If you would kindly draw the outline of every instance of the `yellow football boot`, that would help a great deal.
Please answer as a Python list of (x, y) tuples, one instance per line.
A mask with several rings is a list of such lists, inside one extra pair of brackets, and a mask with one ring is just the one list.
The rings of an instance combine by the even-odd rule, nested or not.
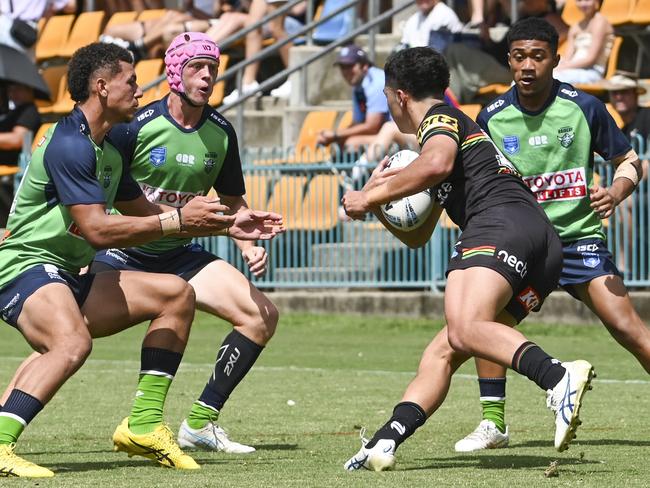
[(129, 457), (136, 455), (157, 461), (161, 465), (177, 469), (184, 469), (189, 470), (200, 469), (200, 466), (195, 462), (193, 458), (185, 454), (177, 444), (171, 431), (166, 425), (160, 425), (153, 432), (139, 435), (132, 433), (129, 429), (127, 416), (116, 429), (113, 435), (114, 451), (125, 451)]
[(0, 477), (15, 477), (38, 478), (53, 477), (54, 473), (49, 469), (39, 466), (20, 457), (14, 453), (15, 443), (5, 444), (0, 445)]

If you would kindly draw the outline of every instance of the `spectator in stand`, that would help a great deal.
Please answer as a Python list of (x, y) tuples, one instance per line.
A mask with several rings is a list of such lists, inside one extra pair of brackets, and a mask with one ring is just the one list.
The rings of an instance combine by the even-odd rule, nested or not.
[(230, 14), (246, 15), (240, 11), (245, 7), (243, 3), (236, 0), (185, 0), (182, 10), (169, 10), (160, 18), (142, 22), (138, 21), (108, 27), (100, 38), (102, 42), (115, 43), (132, 51), (137, 59), (161, 56), (167, 46), (179, 33), (192, 31), (204, 32), (220, 23), (222, 32), (224, 38), (243, 26), (242, 21), (230, 26)]
[(355, 151), (361, 146), (366, 146), (372, 143), (383, 125), (389, 118), (388, 104), (383, 91), (384, 85), (384, 74), (383, 70), (372, 65), (365, 51), (354, 44), (350, 44), (341, 49), (334, 64), (339, 66), (341, 73), (346, 82), (352, 87), (353, 119), (351, 125), (337, 132), (332, 130), (322, 130), (317, 139), (318, 144), (327, 145), (337, 143), (348, 151)]
[(430, 46), (441, 52), (452, 39), (453, 34), (461, 31), (463, 26), (455, 12), (440, 0), (416, 0), (418, 11), (408, 18), (404, 24), (402, 37), (399, 46), (401, 48)]
[[(246, 36), (245, 58), (249, 59), (261, 52), (263, 38), (268, 34), (278, 41), (288, 37), (287, 32), (295, 29), (298, 25), (299, 19), (304, 21), (307, 5), (306, 1), (298, 4), (291, 10), (289, 16), (283, 14), (275, 17), (262, 27), (249, 32)], [(286, 0), (252, 0), (245, 26), (248, 27), (256, 23), (286, 3)], [(257, 91), (260, 87), (257, 79), (260, 63), (250, 63), (244, 70), (242, 81), (242, 95)], [(280, 98), (289, 98), (291, 91), (291, 82), (287, 79), (283, 84), (271, 91), (271, 95)], [(289, 65), (289, 50), (293, 43), (288, 43), (279, 49), (280, 56), (285, 67)], [(237, 88), (224, 98), (224, 104), (229, 104), (234, 102), (241, 96)]]
[[(467, 42), (451, 44), (445, 51), (445, 56), (450, 68), (450, 88), (461, 104), (471, 103), (475, 101), (476, 94), (480, 87), (492, 84), (509, 84), (513, 81), (508, 64), (508, 48), (505, 36), (498, 42), (492, 40), (489, 33), (489, 24), (483, 23), (480, 27), (480, 33), (478, 39), (481, 48), (476, 47)], [(542, 17), (557, 29), (560, 39), (560, 44), (566, 37), (568, 27), (562, 20), (556, 9), (554, 0), (519, 0), (517, 5), (519, 18), (534, 17)]]
[[(37, 38), (37, 25), (39, 20), (57, 13), (75, 13), (77, 7), (76, 0), (0, 0), (0, 43), (26, 53), (33, 59), (35, 58), (34, 48)], [(12, 28), (15, 20), (23, 21), (22, 25), (12, 33)]]
[(647, 152), (648, 137), (650, 136), (650, 108), (646, 107), (640, 107), (638, 97), (646, 93), (646, 89), (639, 85), (636, 74), (623, 71), (617, 71), (613, 76), (604, 82), (604, 87), (609, 91), (609, 99), (611, 104), (620, 116), (624, 124), (621, 130), (630, 139), (635, 139), (637, 134), (643, 139), (644, 144), (644, 148)]
[(165, 7), (165, 2), (162, 0), (104, 0), (104, 8), (108, 16), (110, 16), (114, 13), (120, 11), (140, 11), (148, 9), (157, 9)]
[(565, 55), (554, 72), (555, 78), (563, 82), (574, 84), (581, 83), (595, 83), (603, 80), (614, 39), (614, 29), (605, 16), (600, 13), (601, 0), (576, 0), (576, 4), (585, 17), (579, 22), (570, 27)]
[[(9, 110), (4, 114), (0, 115), (0, 165), (17, 165), (27, 133), (35, 134), (41, 124), (40, 116), (34, 101), (34, 94), (32, 88), (21, 84), (12, 83), (7, 85), (6, 92), (9, 103)], [(2, 187), (1, 192), (7, 198), (0, 198), (0, 227), (5, 227), (7, 220), (10, 205), (9, 196), (13, 195), (13, 178), (5, 178), (1, 183)]]

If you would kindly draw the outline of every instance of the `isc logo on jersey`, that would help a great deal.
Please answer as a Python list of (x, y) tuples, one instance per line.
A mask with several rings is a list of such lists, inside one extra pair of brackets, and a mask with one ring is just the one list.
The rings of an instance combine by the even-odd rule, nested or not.
[(141, 121), (151, 116), (154, 112), (154, 110), (152, 109), (148, 109), (137, 117), (137, 121)]
[(502, 99), (495, 101), (495, 102), (488, 106), (487, 111), (489, 113), (502, 106), (505, 102), (503, 99)]

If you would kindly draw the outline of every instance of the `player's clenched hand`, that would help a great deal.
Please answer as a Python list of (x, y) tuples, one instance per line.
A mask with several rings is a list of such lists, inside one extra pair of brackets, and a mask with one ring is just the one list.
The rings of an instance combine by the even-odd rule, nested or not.
[(282, 215), (273, 212), (259, 211), (248, 209), (237, 212), (234, 216), (235, 220), (233, 224), (229, 229), (229, 236), (241, 240), (268, 240), (285, 231)]
[(260, 277), (264, 275), (267, 269), (268, 255), (265, 248), (260, 246), (253, 246), (242, 251), (242, 257), (248, 266), (251, 273), (256, 277)]
[(368, 202), (366, 193), (363, 191), (347, 191), (343, 197), (341, 202), (347, 215), (353, 219), (358, 220), (362, 220), (365, 218), (365, 214), (370, 210), (370, 206)]
[(235, 216), (226, 213), (231, 209), (220, 203), (220, 200), (202, 196), (198, 196), (189, 201), (181, 210), (182, 228), (186, 232), (196, 236), (206, 236), (217, 232), (232, 226), (235, 221)]
[(605, 188), (595, 185), (589, 189), (591, 202), (590, 206), (599, 217), (599, 218), (603, 219), (607, 218), (613, 214), (616, 204), (615, 200)]
[(392, 168), (386, 169), (389, 159), (387, 155), (375, 168), (366, 184), (364, 185), (363, 190), (366, 191), (385, 183), (389, 179), (399, 173), (403, 168)]

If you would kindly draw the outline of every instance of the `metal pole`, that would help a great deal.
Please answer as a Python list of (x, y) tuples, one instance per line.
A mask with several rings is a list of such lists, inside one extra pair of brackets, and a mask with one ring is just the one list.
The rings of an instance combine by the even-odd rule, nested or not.
[[(378, 31), (378, 26), (376, 26), (371, 28), (369, 32), (368, 45), (369, 57), (370, 61), (375, 62), (375, 38)], [(368, 21), (377, 17), (379, 13), (379, 0), (370, 0), (368, 7)]]

